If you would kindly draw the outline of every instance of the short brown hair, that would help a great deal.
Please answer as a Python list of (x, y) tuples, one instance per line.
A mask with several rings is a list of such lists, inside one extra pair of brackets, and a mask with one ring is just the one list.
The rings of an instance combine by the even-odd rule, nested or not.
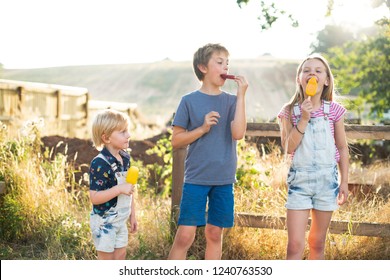
[(223, 46), (219, 44), (213, 44), (209, 43), (200, 48), (194, 53), (193, 62), (193, 68), (196, 75), (200, 82), (204, 79), (204, 74), (199, 70), (198, 66), (201, 65), (207, 66), (210, 59), (214, 52), (215, 53), (219, 53), (223, 52), (229, 55), (229, 53), (227, 49)]

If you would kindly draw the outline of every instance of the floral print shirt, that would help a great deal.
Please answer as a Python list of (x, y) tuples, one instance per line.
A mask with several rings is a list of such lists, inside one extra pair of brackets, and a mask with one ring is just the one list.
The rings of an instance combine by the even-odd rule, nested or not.
[[(90, 190), (100, 191), (104, 190), (109, 189), (118, 184), (115, 176), (115, 172), (119, 172), (128, 170), (130, 163), (130, 155), (124, 151), (119, 151), (123, 161), (123, 165), (104, 147), (100, 153), (106, 158), (107, 162), (102, 158), (97, 156), (91, 161), (89, 173)], [(103, 216), (105, 212), (109, 210), (111, 207), (116, 206), (117, 201), (117, 197), (113, 198), (105, 203), (97, 205), (93, 205), (93, 213)], [(111, 166), (107, 163), (109, 162)]]

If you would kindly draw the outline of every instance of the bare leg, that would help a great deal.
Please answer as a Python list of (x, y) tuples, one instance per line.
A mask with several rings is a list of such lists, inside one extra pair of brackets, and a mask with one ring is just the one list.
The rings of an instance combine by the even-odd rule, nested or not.
[(311, 210), (287, 210), (287, 226), (288, 234), (287, 257), (288, 260), (298, 260), (302, 259), (303, 254), (305, 246), (305, 234), (308, 222), (309, 215)]
[(223, 228), (209, 224), (207, 224), (205, 230), (206, 242), (206, 246), (205, 259), (208, 260), (220, 260), (222, 255), (222, 246), (223, 232)]
[(108, 252), (110, 253), (99, 251), (97, 251), (98, 259), (99, 260), (114, 260), (114, 252)]
[(333, 211), (321, 211), (312, 209), (312, 221), (308, 241), (310, 250), (309, 259), (316, 260), (323, 260), (325, 257), (324, 253), (325, 249), (325, 244), (327, 231), (331, 220), (332, 215)]
[(189, 249), (193, 242), (195, 238), (196, 230), (196, 226), (179, 226), (170, 252), (168, 258), (170, 260), (182, 260), (186, 259), (188, 249)]
[(122, 247), (124, 248), (116, 248), (114, 251), (114, 259), (117, 260), (125, 260), (126, 256), (126, 247)]

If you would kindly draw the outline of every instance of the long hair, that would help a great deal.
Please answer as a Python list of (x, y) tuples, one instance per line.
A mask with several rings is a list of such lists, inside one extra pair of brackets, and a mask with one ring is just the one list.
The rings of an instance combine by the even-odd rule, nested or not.
[(328, 86), (324, 86), (323, 92), (321, 94), (321, 99), (328, 101), (333, 101), (335, 93), (334, 84), (334, 77), (331, 71), (328, 61), (322, 56), (318, 54), (312, 54), (305, 59), (301, 62), (297, 69), (296, 78), (296, 86), (295, 93), (287, 104), (289, 106), (290, 112), (292, 112), (293, 106), (296, 102), (301, 104), (304, 100), (305, 96), (304, 95), (304, 91), (299, 81), (299, 77), (303, 69), (303, 64), (309, 60), (316, 59), (320, 61), (324, 64), (329, 82)]

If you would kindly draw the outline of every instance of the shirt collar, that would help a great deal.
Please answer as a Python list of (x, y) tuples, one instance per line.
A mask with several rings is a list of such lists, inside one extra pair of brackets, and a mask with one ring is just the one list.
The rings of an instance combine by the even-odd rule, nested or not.
[(111, 166), (114, 171), (117, 171), (119, 165), (123, 167), (120, 169), (124, 170), (126, 165), (127, 168), (128, 163), (130, 160), (130, 155), (124, 151), (122, 150), (119, 151), (120, 156), (121, 155), (123, 162), (124, 167), (121, 164), (109, 151), (106, 147), (104, 147), (101, 152), (106, 159), (107, 159)]

